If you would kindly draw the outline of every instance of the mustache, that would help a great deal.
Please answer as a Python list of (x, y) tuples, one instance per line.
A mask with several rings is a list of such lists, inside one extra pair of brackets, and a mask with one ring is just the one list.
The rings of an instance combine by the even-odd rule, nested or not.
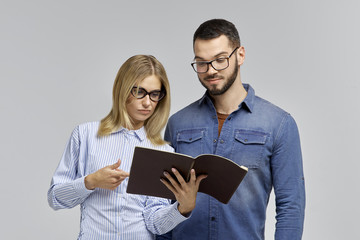
[(224, 77), (217, 74), (215, 74), (207, 76), (203, 79), (206, 80), (219, 79), (223, 79)]

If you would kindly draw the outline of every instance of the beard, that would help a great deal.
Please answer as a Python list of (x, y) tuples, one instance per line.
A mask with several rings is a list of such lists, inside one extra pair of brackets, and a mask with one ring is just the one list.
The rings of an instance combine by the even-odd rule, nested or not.
[[(217, 86), (212, 86), (208, 87), (198, 76), (200, 82), (207, 90), (210, 94), (211, 95), (215, 96), (216, 95), (221, 95), (225, 93), (232, 85), (236, 79), (237, 76), (239, 71), (237, 58), (236, 60), (235, 65), (236, 66), (230, 76), (225, 81), (225, 83), (223, 87), (219, 89), (218, 90)], [(216, 74), (213, 75), (205, 76), (204, 81), (215, 78), (224, 79), (224, 77)]]

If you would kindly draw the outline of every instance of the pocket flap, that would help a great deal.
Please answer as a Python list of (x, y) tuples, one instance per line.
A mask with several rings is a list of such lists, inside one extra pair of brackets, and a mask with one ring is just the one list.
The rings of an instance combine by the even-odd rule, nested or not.
[(262, 132), (245, 130), (237, 130), (235, 133), (235, 139), (240, 142), (244, 144), (265, 144), (266, 138), (266, 134)]
[(204, 137), (203, 136), (204, 130), (202, 129), (190, 129), (192, 130), (187, 130), (179, 131), (177, 135), (177, 141), (179, 142), (183, 142), (190, 143), (199, 140)]

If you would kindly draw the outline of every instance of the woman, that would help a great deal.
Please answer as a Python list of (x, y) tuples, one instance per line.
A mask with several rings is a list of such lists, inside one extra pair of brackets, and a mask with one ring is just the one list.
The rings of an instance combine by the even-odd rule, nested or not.
[(158, 60), (152, 56), (142, 55), (137, 55), (128, 59), (119, 70), (114, 83), (113, 92), (113, 106), (109, 114), (100, 122), (91, 122), (79, 125), (73, 132), (57, 169), (52, 179), (48, 195), (49, 205), (54, 209), (72, 208), (80, 204), (81, 208), (81, 219), (79, 239), (154, 239), (154, 234), (162, 234), (169, 231), (181, 222), (185, 220), (195, 206), (196, 195), (200, 182), (205, 176), (194, 177), (196, 172), (192, 171), (191, 179), (187, 184), (175, 169), (172, 170), (180, 183), (179, 185), (170, 175), (165, 173), (171, 184), (162, 181), (174, 194), (178, 201), (171, 205), (169, 200), (155, 197), (127, 194), (126, 190), (133, 153), (135, 146), (139, 146), (168, 151), (174, 151), (171, 147), (165, 143), (161, 136), (160, 132), (165, 125), (169, 115), (170, 101), (170, 93), (169, 83), (164, 68)]

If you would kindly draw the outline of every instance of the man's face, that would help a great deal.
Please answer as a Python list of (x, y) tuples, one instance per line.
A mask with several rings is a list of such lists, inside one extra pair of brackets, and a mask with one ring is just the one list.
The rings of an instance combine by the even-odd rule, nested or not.
[[(220, 95), (224, 93), (231, 87), (235, 80), (239, 79), (240, 82), (239, 73), (239, 67), (243, 61), (243, 57), (239, 55), (239, 52), (243, 50), (241, 46), (240, 49), (236, 50), (229, 60), (229, 65), (226, 69), (222, 70), (215, 70), (210, 64), (207, 73), (198, 73), (198, 77), (202, 85), (208, 90), (211, 95)], [(223, 35), (219, 37), (214, 39), (209, 40), (205, 40), (197, 39), (194, 44), (195, 61), (210, 61), (219, 58), (224, 57), (228, 57), (233, 51), (236, 47), (232, 47), (227, 37)], [(241, 62), (238, 61), (238, 55), (240, 58)]]

